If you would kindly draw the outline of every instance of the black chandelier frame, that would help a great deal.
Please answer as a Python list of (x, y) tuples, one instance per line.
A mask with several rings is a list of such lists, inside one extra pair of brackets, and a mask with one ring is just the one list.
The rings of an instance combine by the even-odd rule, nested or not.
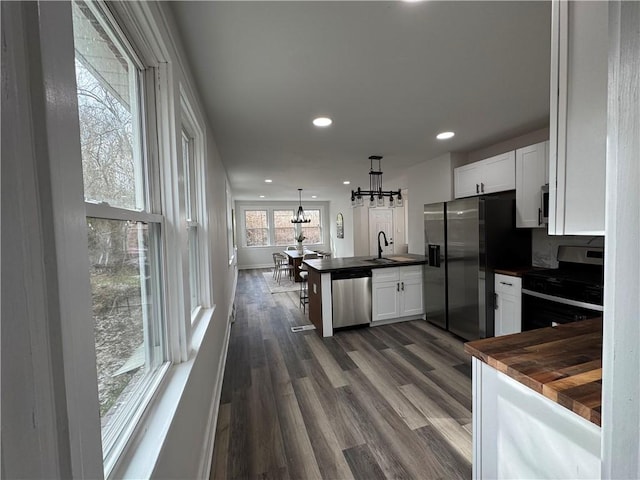
[[(351, 190), (351, 202), (352, 206), (362, 206), (364, 203), (364, 198), (369, 196), (369, 207), (380, 206), (384, 206), (384, 198), (389, 196), (389, 207), (397, 206), (399, 207), (403, 205), (403, 200), (400, 188), (396, 191), (392, 190), (387, 191), (383, 190), (381, 164), (382, 156), (373, 155), (369, 157), (370, 163), (370, 168), (369, 175), (370, 185), (369, 190), (363, 190), (359, 187), (355, 190)], [(377, 170), (374, 170), (374, 162), (377, 161)], [(395, 195), (395, 204), (394, 202)]]

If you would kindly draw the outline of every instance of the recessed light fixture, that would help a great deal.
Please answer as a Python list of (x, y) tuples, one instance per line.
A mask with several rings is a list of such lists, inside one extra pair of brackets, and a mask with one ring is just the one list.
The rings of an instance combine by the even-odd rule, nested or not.
[(318, 127), (326, 127), (332, 124), (332, 119), (327, 117), (318, 117), (313, 120), (313, 124)]
[(260, 195), (259, 198), (265, 198), (265, 195)]
[(436, 137), (437, 139), (442, 140), (448, 139), (452, 138), (455, 134), (454, 132), (448, 131), (449, 132), (445, 132), (439, 133)]
[(272, 179), (265, 179), (265, 183), (272, 183)]
[(349, 185), (350, 183), (350, 181), (348, 180), (346, 180), (344, 181), (343, 182), (344, 185)]
[(317, 198), (317, 195), (312, 195), (311, 198), (315, 198), (313, 199)]

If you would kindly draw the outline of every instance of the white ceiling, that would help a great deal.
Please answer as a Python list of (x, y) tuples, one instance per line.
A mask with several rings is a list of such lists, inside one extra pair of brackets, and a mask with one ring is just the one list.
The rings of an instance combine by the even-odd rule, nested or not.
[[(550, 2), (487, 2), (429, 1), (418, 3), (372, 1), (232, 2), (179, 1), (171, 3), (194, 76), (236, 199), (252, 200), (263, 194), (266, 200), (297, 200), (297, 188), (303, 188), (303, 201), (316, 194), (321, 201), (348, 195), (352, 187), (368, 188), (369, 155), (383, 155), (384, 189), (406, 188), (405, 168), (451, 151), (470, 151), (549, 125)], [(332, 117), (334, 124), (321, 130), (310, 121), (320, 114)], [(445, 130), (456, 131), (455, 138), (439, 142), (434, 135)], [(273, 178), (273, 184), (264, 184), (264, 178)], [(341, 184), (348, 178), (352, 186)]]

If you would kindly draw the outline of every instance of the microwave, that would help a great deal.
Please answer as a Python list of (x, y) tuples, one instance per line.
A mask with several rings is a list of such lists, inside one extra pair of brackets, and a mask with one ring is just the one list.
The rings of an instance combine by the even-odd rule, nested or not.
[(541, 204), (539, 210), (539, 225), (548, 224), (549, 206), (549, 184), (546, 184), (541, 187)]

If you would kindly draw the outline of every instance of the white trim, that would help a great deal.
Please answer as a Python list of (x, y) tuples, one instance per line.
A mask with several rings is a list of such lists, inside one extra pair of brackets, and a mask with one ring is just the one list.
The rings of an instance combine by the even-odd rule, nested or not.
[(640, 98), (640, 39), (638, 35), (640, 20), (640, 2), (611, 1), (608, 6), (609, 49), (606, 190), (606, 230), (603, 341), (602, 422), (602, 478), (640, 478), (640, 406), (638, 400), (640, 396), (640, 377), (638, 373), (640, 362), (640, 270), (640, 196), (637, 191), (640, 180)]
[(129, 221), (149, 223), (161, 223), (162, 225), (164, 219), (162, 215), (150, 213), (142, 211), (129, 210), (102, 204), (98, 204), (90, 202), (85, 202), (86, 216), (94, 218), (109, 219), (125, 221)]
[(97, 389), (96, 360), (93, 325), (85, 319), (91, 318), (91, 295), (82, 172), (82, 167), (74, 60), (74, 47), (71, 2), (38, 2), (38, 22), (44, 92), (44, 123), (46, 127), (46, 150), (51, 178), (51, 208), (55, 239), (55, 261), (57, 265), (57, 283), (61, 323), (62, 349), (72, 471), (73, 478), (101, 478), (103, 474)]

